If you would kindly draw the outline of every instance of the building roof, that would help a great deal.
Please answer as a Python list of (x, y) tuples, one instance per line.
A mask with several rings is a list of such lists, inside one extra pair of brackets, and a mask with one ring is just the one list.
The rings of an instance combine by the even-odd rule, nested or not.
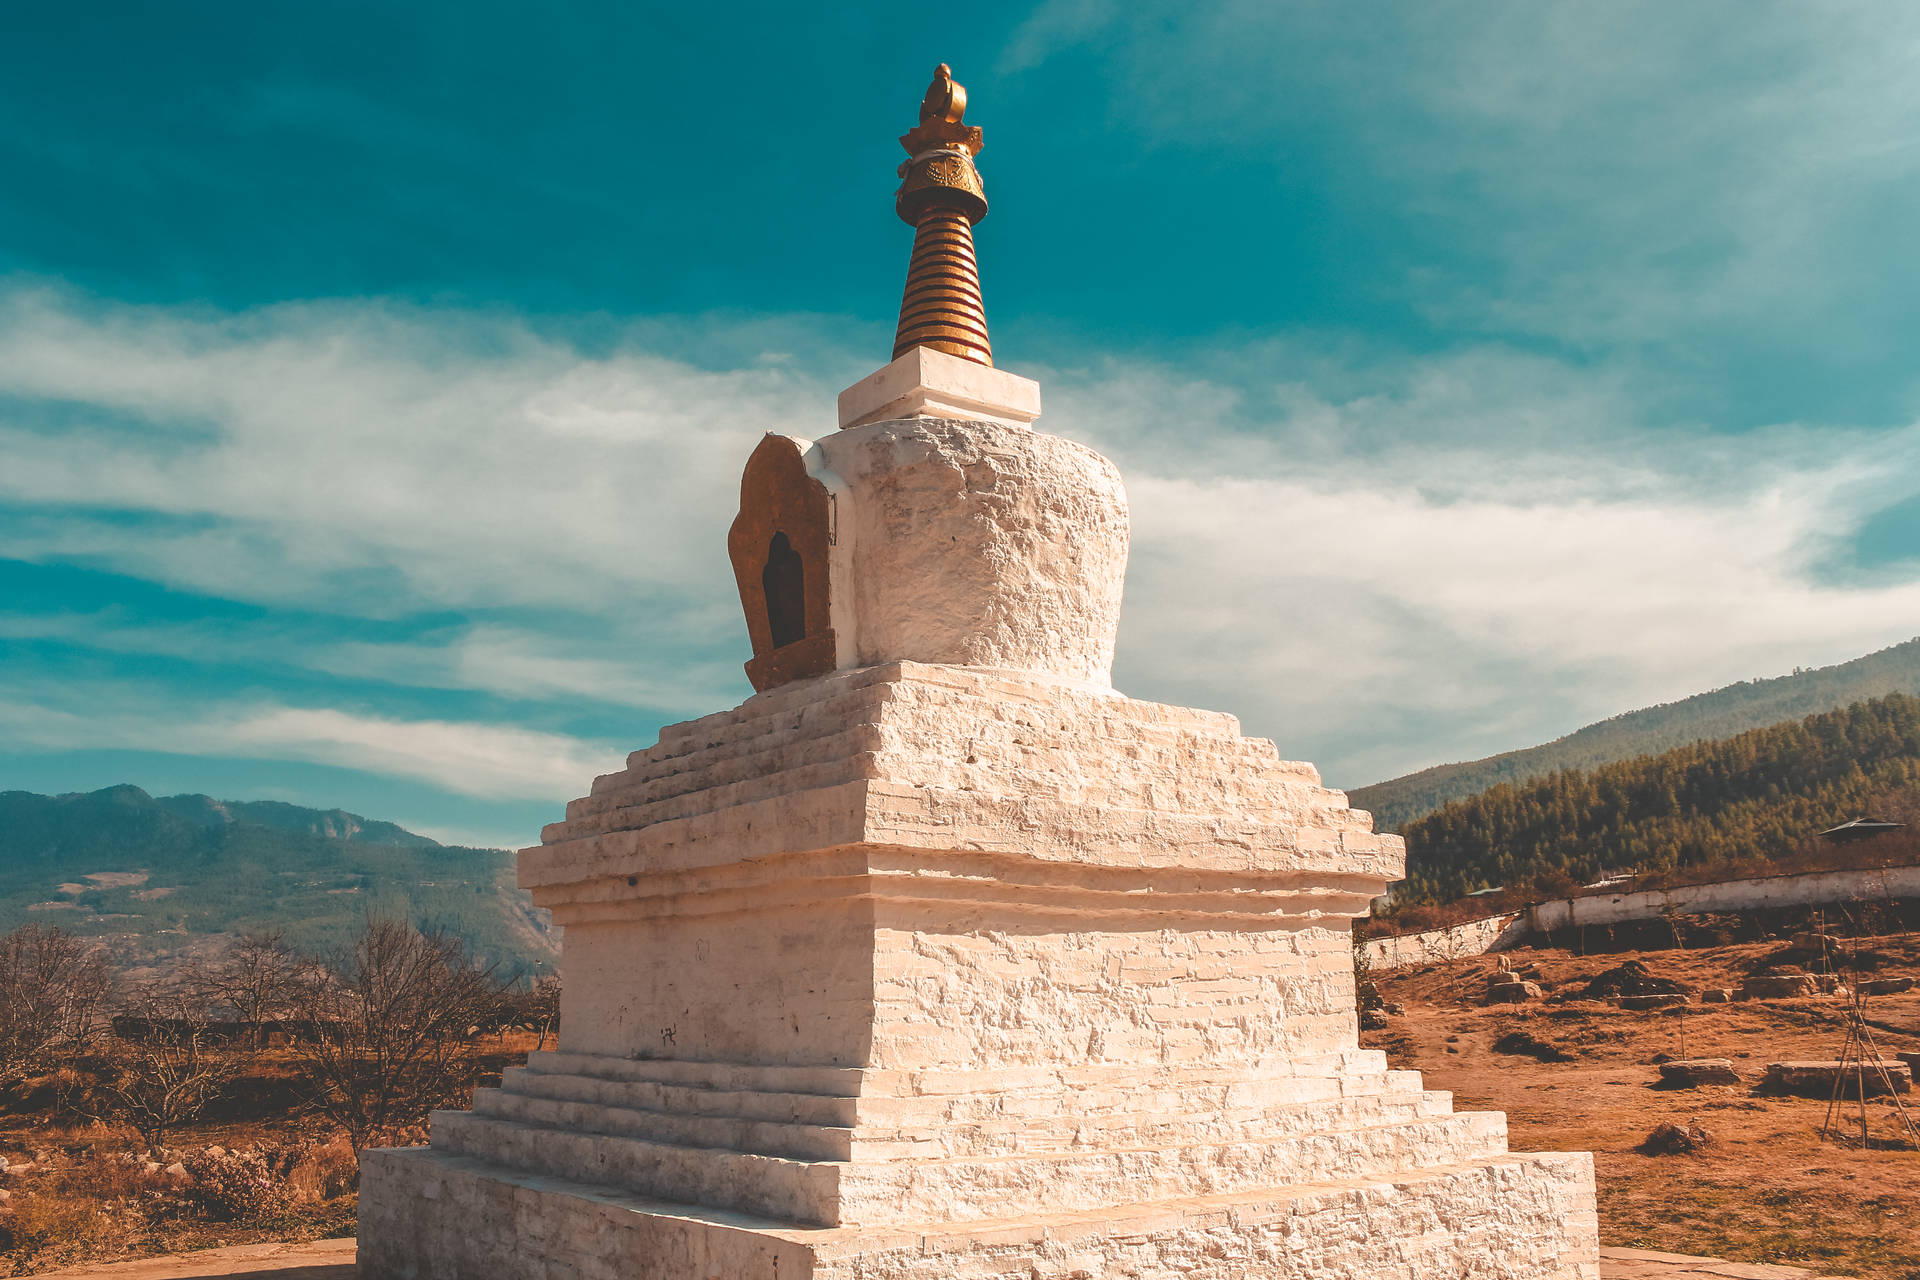
[(1820, 837), (1835, 842), (1844, 842), (1863, 839), (1904, 828), (1905, 824), (1866, 817), (1860, 817), (1819, 833)]

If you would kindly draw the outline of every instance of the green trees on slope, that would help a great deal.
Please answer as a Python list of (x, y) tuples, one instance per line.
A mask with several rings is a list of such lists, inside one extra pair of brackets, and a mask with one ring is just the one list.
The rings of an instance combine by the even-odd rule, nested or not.
[(1791, 859), (1813, 833), (1867, 811), (1895, 807), (1897, 819), (1910, 812), (1920, 791), (1920, 698), (1894, 694), (1823, 714), (1586, 770), (1566, 769), (1526, 783), (1497, 785), (1406, 825), (1410, 874), (1403, 894), (1411, 901), (1443, 902), (1484, 887), (1539, 881), (1558, 884), (1586, 882), (1612, 868), (1659, 871), (1710, 864), (1754, 868)]
[(1695, 742), (1713, 740), (1895, 693), (1920, 694), (1920, 637), (1835, 666), (1797, 671), (1789, 676), (1741, 682), (1675, 702), (1633, 711), (1587, 726), (1555, 741), (1474, 761), (1446, 764), (1349, 791), (1352, 803), (1375, 814), (1377, 830), (1405, 831), (1411, 822), (1454, 800), (1463, 799), (1500, 783), (1525, 784), (1558, 770), (1590, 769)]

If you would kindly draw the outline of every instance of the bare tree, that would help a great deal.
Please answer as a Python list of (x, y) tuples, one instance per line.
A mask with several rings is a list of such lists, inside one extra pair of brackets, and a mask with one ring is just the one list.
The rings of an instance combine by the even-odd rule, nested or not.
[(295, 986), (294, 1003), (302, 1033), (295, 1039), (314, 1103), (345, 1131), (357, 1152), (388, 1131), (423, 1122), (431, 1109), (468, 1097), (481, 1065), (472, 1029), (498, 1021), (505, 992), (491, 969), (474, 964), (461, 941), (439, 932), (423, 932), (399, 920), (370, 918), (349, 954), (305, 970)]
[(107, 1115), (131, 1123), (149, 1148), (158, 1146), (166, 1134), (197, 1119), (237, 1073), (238, 1063), (215, 1042), (206, 1003), (189, 990), (150, 981), (135, 990), (123, 1006), (125, 1018), (115, 1023), (125, 1031), (99, 1095)]
[(96, 948), (57, 928), (30, 924), (0, 938), (0, 1087), (51, 1071), (62, 1059), (83, 1049), (94, 1036), (112, 980), (105, 955)]
[(211, 996), (230, 1010), (247, 1033), (251, 1046), (257, 1050), (263, 1042), (265, 1024), (284, 1012), (294, 994), (298, 964), (279, 930), (243, 934), (204, 973), (202, 981)]
[(535, 1052), (543, 1050), (549, 1037), (556, 1029), (560, 1015), (561, 980), (556, 976), (549, 974), (536, 979), (526, 988), (513, 995), (515, 1026), (538, 1034)]

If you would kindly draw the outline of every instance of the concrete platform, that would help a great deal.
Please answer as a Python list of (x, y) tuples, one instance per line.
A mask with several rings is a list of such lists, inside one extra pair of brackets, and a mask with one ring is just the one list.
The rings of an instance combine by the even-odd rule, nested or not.
[[(232, 1280), (269, 1276), (277, 1280), (355, 1280), (355, 1241), (332, 1240), (303, 1244), (257, 1245), (215, 1250), (49, 1274), (47, 1280), (210, 1280), (216, 1276)], [(1845, 1280), (1798, 1268), (1741, 1263), (1633, 1249), (1603, 1249), (1600, 1256), (1602, 1280)]]

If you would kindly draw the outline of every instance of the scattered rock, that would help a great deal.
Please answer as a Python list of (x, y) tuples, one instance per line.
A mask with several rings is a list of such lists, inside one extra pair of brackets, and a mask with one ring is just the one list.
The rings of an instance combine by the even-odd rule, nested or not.
[(1406, 1006), (1398, 1002), (1389, 1002), (1383, 1007), (1388, 1014), (1395, 1016), (1404, 1016), (1406, 1013)]
[(1734, 998), (1734, 993), (1732, 989), (1722, 988), (1715, 988), (1702, 991), (1700, 998), (1702, 1004), (1723, 1004), (1732, 1002)]
[(12, 1198), (12, 1192), (4, 1188), (0, 1188), (0, 1204), (5, 1204)]
[(1689, 1088), (1707, 1085), (1738, 1085), (1742, 1081), (1731, 1060), (1719, 1058), (1679, 1059), (1658, 1064), (1662, 1082), (1676, 1088)]
[(182, 1162), (177, 1161), (166, 1166), (163, 1171), (163, 1175), (171, 1186), (178, 1188), (184, 1187), (191, 1182), (191, 1176)]
[(1512, 981), (1490, 985), (1482, 1002), (1487, 1005), (1521, 1003), (1542, 998), (1544, 991), (1538, 984), (1515, 977)]
[(1628, 995), (1613, 998), (1612, 1003), (1624, 1010), (1653, 1010), (1689, 1004), (1689, 997), (1683, 993)]
[(1818, 985), (1812, 975), (1801, 973), (1775, 973), (1771, 974), (1753, 974), (1744, 979), (1736, 994), (1737, 1000), (1800, 998), (1819, 994)]
[(1682, 1126), (1669, 1122), (1664, 1122), (1655, 1128), (1641, 1144), (1641, 1152), (1650, 1155), (1698, 1155), (1714, 1143), (1712, 1136), (1694, 1121)]
[(224, 1157), (227, 1153), (226, 1149), (217, 1145), (210, 1145), (204, 1149), (203, 1154), (208, 1157), (216, 1159)]
[(1560, 1063), (1576, 1061), (1574, 1057), (1557, 1046), (1542, 1040), (1525, 1031), (1513, 1031), (1502, 1036), (1494, 1042), (1492, 1047), (1495, 1052), (1519, 1056), (1529, 1056), (1544, 1063)]
[(1361, 1012), (1358, 1023), (1363, 1030), (1377, 1030), (1386, 1029), (1389, 1025), (1389, 1019), (1387, 1013), (1382, 1009), (1371, 1009)]
[(1912, 1087), (1912, 1066), (1904, 1060), (1881, 1061), (1878, 1069), (1868, 1063), (1863, 1073), (1856, 1064), (1849, 1064), (1844, 1074), (1837, 1060), (1801, 1060), (1768, 1063), (1762, 1086), (1767, 1091), (1826, 1099), (1833, 1098), (1837, 1081), (1841, 1097), (1858, 1097), (1863, 1081), (1867, 1096), (1887, 1094), (1889, 1080), (1894, 1093), (1908, 1093)]
[(1899, 994), (1912, 990), (1916, 980), (1910, 976), (1885, 978), (1861, 979), (1857, 984), (1858, 992), (1864, 996)]
[(1690, 996), (1691, 989), (1680, 982), (1653, 974), (1644, 963), (1638, 960), (1627, 960), (1617, 967), (1604, 971), (1588, 982), (1582, 993), (1586, 999), (1604, 999), (1629, 996), (1668, 995)]

